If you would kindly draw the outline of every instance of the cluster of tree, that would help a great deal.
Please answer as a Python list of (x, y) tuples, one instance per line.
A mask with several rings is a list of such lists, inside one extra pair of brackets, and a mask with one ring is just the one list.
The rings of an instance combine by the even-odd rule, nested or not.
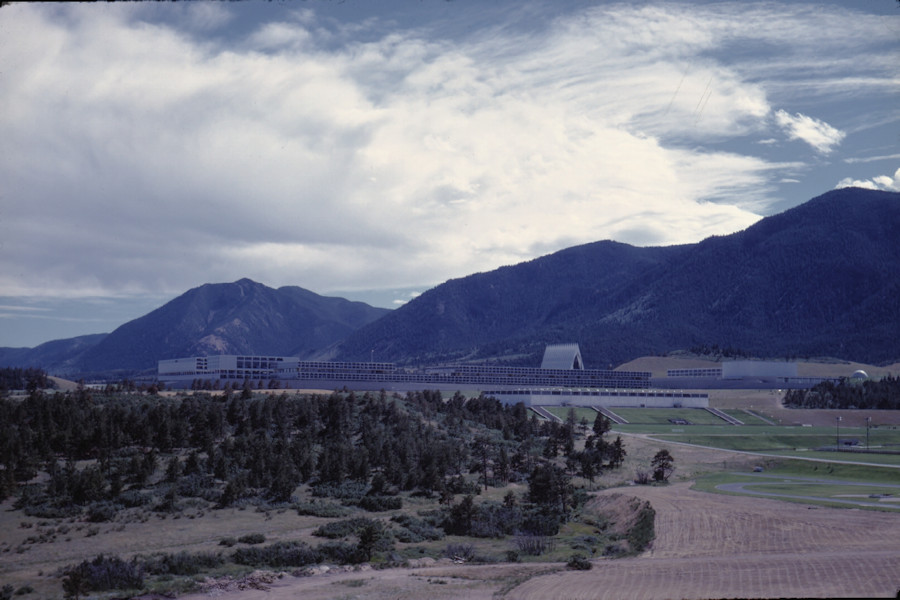
[(674, 458), (667, 449), (661, 449), (653, 457), (650, 464), (650, 471), (638, 470), (635, 478), (635, 482), (641, 484), (649, 484), (651, 480), (661, 484), (667, 482), (675, 470)]
[[(329, 395), (254, 394), (250, 385), (214, 393), (195, 391), (171, 397), (108, 389), (97, 391), (82, 386), (71, 392), (47, 394), (37, 389), (24, 398), (0, 398), (0, 499), (16, 495), (15, 508), (39, 518), (78, 518), (93, 522), (113, 521), (123, 509), (175, 514), (189, 507), (217, 508), (248, 504), (292, 506), (300, 513), (345, 520), (325, 524), (314, 534), (329, 539), (315, 547), (299, 542), (279, 542), (266, 547), (240, 548), (222, 559), (244, 565), (297, 566), (325, 560), (348, 564), (370, 560), (374, 552), (389, 553), (395, 541), (414, 543), (456, 535), (497, 538), (515, 535), (521, 552), (540, 554), (587, 497), (572, 481), (577, 474), (592, 480), (607, 469), (620, 467), (626, 453), (621, 440), (607, 441), (610, 422), (599, 414), (592, 424), (570, 412), (564, 423), (540, 419), (522, 405), (505, 405), (492, 398), (443, 397), (438, 391), (409, 392), (406, 396), (339, 391)], [(141, 587), (144, 574), (185, 572), (210, 562), (203, 557), (183, 556), (140, 562), (101, 556), (67, 569), (63, 586), (69, 598), (95, 591)], [(359, 517), (360, 512), (397, 511), (410, 495), (436, 498), (435, 508), (415, 516), (396, 513), (390, 521)], [(483, 489), (513, 482), (528, 482), (525, 494), (507, 493), (502, 502), (475, 499)], [(305, 483), (311, 499), (295, 498), (299, 484)]]
[(862, 382), (843, 380), (836, 384), (832, 382), (823, 382), (807, 390), (790, 390), (785, 394), (784, 405), (793, 408), (861, 409), (900, 409), (900, 377), (893, 377), (889, 376), (879, 380), (866, 380)]
[(750, 358), (753, 354), (738, 348), (733, 348), (730, 346), (721, 347), (716, 343), (710, 344), (704, 343), (692, 346), (689, 350), (690, 353), (702, 356), (709, 356), (717, 359), (726, 358)]
[(46, 389), (52, 387), (52, 383), (46, 372), (38, 368), (4, 367), (0, 369), (0, 397), (6, 396), (11, 390), (25, 390), (30, 393), (40, 389)]
[[(611, 443), (604, 439), (610, 423), (599, 415), (582, 450), (576, 450), (575, 436), (588, 434), (587, 423), (575, 424), (574, 412), (564, 424), (540, 420), (522, 405), (508, 406), (488, 397), (467, 400), (458, 394), (445, 402), (439, 392), (409, 392), (405, 398), (376, 394), (335, 393), (330, 395), (253, 395), (248, 391), (215, 395), (199, 392), (174, 398), (97, 393), (82, 388), (70, 393), (43, 394), (38, 390), (21, 401), (0, 400), (0, 497), (5, 498), (22, 486), (18, 505), (37, 514), (68, 514), (73, 510), (86, 510), (99, 521), (119, 507), (150, 502), (142, 490), (156, 485), (157, 510), (175, 510), (180, 497), (201, 497), (222, 507), (253, 498), (286, 503), (300, 483), (312, 483), (316, 489), (354, 487), (365, 490), (345, 502), (371, 510), (397, 509), (399, 491), (439, 496), (449, 505), (455, 493), (474, 494), (479, 489), (463, 476), (474, 472), (484, 487), (518, 481), (541, 482), (550, 472), (557, 482), (547, 485), (559, 495), (550, 503), (545, 492), (534, 492), (535, 504), (555, 508), (564, 519), (572, 505), (566, 487), (575, 473), (592, 480), (606, 469), (620, 466), (625, 454), (621, 439)], [(48, 473), (47, 483), (26, 485), (40, 470)], [(89, 466), (76, 469), (76, 461), (92, 460)], [(565, 469), (555, 460), (561, 451), (565, 460)]]

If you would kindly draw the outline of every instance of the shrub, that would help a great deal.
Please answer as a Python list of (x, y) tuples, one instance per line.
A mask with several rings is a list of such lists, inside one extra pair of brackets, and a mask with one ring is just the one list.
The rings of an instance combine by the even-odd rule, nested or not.
[(143, 570), (154, 575), (194, 575), (206, 570), (212, 569), (221, 566), (225, 561), (221, 554), (213, 553), (190, 553), (184, 551), (173, 554), (156, 554), (142, 560)]
[(332, 522), (324, 524), (313, 531), (312, 535), (332, 539), (337, 539), (347, 537), (351, 535), (356, 535), (359, 530), (374, 523), (381, 523), (364, 517), (356, 518)]
[(650, 473), (646, 471), (638, 470), (635, 474), (634, 483), (641, 485), (648, 485), (651, 480)]
[(447, 557), (457, 562), (471, 562), (475, 557), (475, 549), (473, 545), (469, 544), (463, 544), (455, 543), (453, 544), (448, 544), (444, 553)]
[(152, 497), (148, 494), (132, 489), (121, 493), (117, 499), (122, 505), (129, 508), (133, 508), (147, 505), (152, 501)]
[(515, 536), (515, 543), (519, 551), (523, 554), (534, 556), (539, 556), (553, 549), (554, 545), (554, 541), (551, 537), (539, 535), (532, 535), (526, 534)]
[(595, 548), (599, 542), (598, 538), (591, 536), (578, 536), (570, 544), (573, 550), (586, 553), (593, 555)]
[(368, 492), (368, 487), (365, 483), (354, 481), (346, 481), (339, 484), (331, 483), (324, 483), (316, 485), (312, 488), (311, 492), (314, 497), (328, 497), (355, 502), (359, 501)]
[(239, 564), (256, 567), (300, 567), (321, 562), (323, 558), (322, 553), (301, 541), (291, 541), (289, 542), (277, 542), (271, 545), (263, 547), (256, 546), (237, 549), (232, 555), (232, 559)]
[(472, 482), (467, 481), (462, 475), (458, 475), (446, 481), (446, 489), (453, 494), (463, 494), (480, 495), (481, 491), (481, 487), (479, 483), (474, 481)]
[(214, 487), (215, 483), (214, 479), (209, 475), (192, 474), (179, 478), (177, 485), (177, 490), (178, 494), (186, 497), (204, 497), (209, 496)]
[(82, 510), (76, 505), (70, 505), (58, 507), (48, 503), (24, 506), (23, 513), (28, 516), (46, 519), (57, 519), (73, 517), (78, 515)]
[(86, 519), (90, 522), (96, 523), (112, 521), (123, 507), (122, 505), (107, 501), (93, 502), (87, 509)]
[(238, 542), (251, 545), (264, 543), (266, 539), (264, 535), (260, 533), (251, 533), (238, 538)]
[(575, 553), (569, 558), (567, 562), (567, 568), (577, 570), (590, 570), (592, 567), (592, 563), (586, 558), (583, 555)]
[(655, 536), (655, 511), (649, 502), (644, 501), (638, 508), (638, 514), (634, 524), (629, 530), (626, 535), (630, 550), (634, 553), (638, 553), (649, 547)]
[(350, 514), (352, 510), (345, 507), (334, 503), (326, 502), (309, 502), (305, 503), (299, 503), (295, 505), (298, 514), (302, 516), (312, 516), (326, 518), (333, 518), (344, 517)]
[(318, 552), (322, 553), (323, 559), (342, 564), (356, 564), (366, 561), (362, 558), (357, 545), (345, 542), (333, 541), (320, 544), (317, 548)]
[(357, 505), (364, 510), (371, 512), (379, 512), (391, 510), (398, 510), (402, 508), (402, 500), (400, 497), (382, 496), (364, 496), (359, 501)]
[(139, 589), (143, 587), (143, 572), (141, 568), (135, 561), (127, 562), (116, 556), (106, 556), (101, 554), (90, 561), (84, 561), (75, 567), (71, 567), (64, 572), (63, 587), (67, 597), (78, 597), (82, 594), (93, 591), (119, 590), (126, 589)]
[(237, 540), (235, 538), (231, 537), (227, 537), (220, 540), (219, 545), (221, 545), (227, 547), (231, 547), (237, 544)]
[(407, 515), (399, 515), (391, 518), (391, 520), (401, 526), (395, 534), (398, 540), (405, 543), (415, 543), (427, 540), (440, 540), (445, 536), (444, 531), (420, 519)]
[(551, 512), (541, 510), (537, 510), (526, 514), (523, 520), (521, 531), (526, 534), (538, 536), (555, 536), (559, 531), (560, 522), (559, 521), (559, 516)]

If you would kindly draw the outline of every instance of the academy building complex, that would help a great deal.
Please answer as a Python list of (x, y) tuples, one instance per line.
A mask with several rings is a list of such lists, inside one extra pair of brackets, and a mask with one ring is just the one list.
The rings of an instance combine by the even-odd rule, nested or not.
[(651, 372), (585, 369), (578, 344), (547, 345), (540, 368), (487, 365), (446, 365), (419, 369), (403, 368), (388, 362), (351, 362), (305, 361), (295, 357), (220, 355), (163, 360), (158, 362), (158, 379), (167, 386), (186, 388), (210, 381), (217, 389), (227, 384), (235, 386), (247, 381), (257, 385), (275, 383), (278, 388), (331, 390), (336, 389), (406, 391), (424, 389), (447, 391), (478, 391), (510, 404), (543, 405), (665, 407), (708, 407), (708, 394), (696, 390), (735, 387), (768, 388), (809, 387), (821, 380), (797, 378), (795, 364), (757, 361), (733, 361), (718, 368), (671, 371), (664, 378), (651, 378)]
[[(436, 389), (444, 391), (473, 390), (488, 392), (503, 401), (513, 403), (521, 401), (531, 404), (540, 396), (551, 396), (553, 401), (539, 400), (543, 404), (570, 403), (577, 397), (584, 403), (597, 403), (602, 389), (605, 398), (647, 398), (659, 394), (669, 406), (676, 402), (670, 392), (650, 392), (650, 372), (585, 369), (578, 344), (548, 345), (540, 368), (508, 367), (489, 365), (455, 365), (416, 369), (401, 368), (390, 362), (348, 362), (306, 361), (293, 357), (273, 357), (225, 355), (171, 359), (159, 362), (158, 378), (161, 382), (174, 387), (191, 387), (201, 380), (218, 382), (217, 388), (226, 383), (241, 385), (245, 380), (256, 383), (278, 381), (278, 388), (320, 389), (387, 390), (398, 391), (422, 389)], [(691, 402), (706, 402), (705, 395), (691, 395)]]

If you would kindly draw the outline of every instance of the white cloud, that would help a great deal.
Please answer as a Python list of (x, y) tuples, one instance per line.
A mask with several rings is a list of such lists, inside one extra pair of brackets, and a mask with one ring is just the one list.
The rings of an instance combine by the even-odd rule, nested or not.
[(855, 187), (877, 190), (900, 192), (900, 169), (897, 169), (892, 176), (884, 175), (880, 176), (876, 176), (870, 179), (858, 180), (848, 177), (843, 179), (835, 186), (836, 188)]
[[(773, 200), (772, 189), (790, 166), (709, 143), (755, 135), (772, 139), (768, 83), (752, 71), (756, 61), (724, 58), (725, 48), (739, 42), (792, 46), (791, 24), (807, 19), (788, 10), (781, 25), (778, 4), (697, 6), (665, 3), (636, 9), (626, 4), (600, 5), (519, 30), (486, 24), (457, 40), (411, 28), (350, 40), (351, 25), (336, 33), (310, 8), (284, 20), (267, 22), (227, 46), (163, 25), (134, 20), (131, 9), (118, 5), (52, 6), (15, 4), (0, 11), (3, 27), (0, 135), (11, 152), (0, 154), (0, 179), (14, 208), (0, 220), (0, 288), (8, 295), (57, 294), (91, 295), (146, 291), (178, 292), (207, 281), (230, 281), (247, 276), (271, 285), (299, 285), (313, 289), (383, 289), (422, 285), (518, 262), (565, 246), (608, 238), (639, 244), (685, 243), (741, 229), (755, 222)], [(778, 125), (824, 154), (838, 146), (844, 133), (820, 120), (776, 111)], [(221, 29), (233, 17), (227, 11), (199, 14), (197, 28)], [(818, 32), (826, 42), (840, 21), (827, 11)], [(742, 26), (765, 21), (777, 22), (779, 32)]]
[(393, 299), (392, 304), (396, 307), (402, 306), (407, 303), (411, 300), (417, 297), (422, 294), (419, 292), (410, 292), (404, 297)]
[(891, 154), (889, 155), (885, 155), (866, 157), (853, 157), (844, 159), (844, 163), (852, 164), (874, 162), (886, 160), (900, 159), (900, 154)]
[(216, 30), (226, 25), (232, 21), (234, 16), (222, 3), (212, 2), (191, 2), (186, 5), (188, 21), (193, 28), (202, 31), (211, 31)]
[(792, 115), (783, 110), (775, 111), (776, 122), (792, 140), (800, 140), (808, 144), (824, 155), (831, 152), (834, 146), (838, 146), (847, 134), (820, 120), (799, 113)]

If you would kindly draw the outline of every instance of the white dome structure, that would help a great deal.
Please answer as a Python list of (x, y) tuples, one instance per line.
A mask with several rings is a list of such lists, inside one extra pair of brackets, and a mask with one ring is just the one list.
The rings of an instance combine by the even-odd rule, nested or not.
[(851, 380), (864, 380), (869, 378), (868, 374), (863, 370), (856, 370), (850, 377)]

